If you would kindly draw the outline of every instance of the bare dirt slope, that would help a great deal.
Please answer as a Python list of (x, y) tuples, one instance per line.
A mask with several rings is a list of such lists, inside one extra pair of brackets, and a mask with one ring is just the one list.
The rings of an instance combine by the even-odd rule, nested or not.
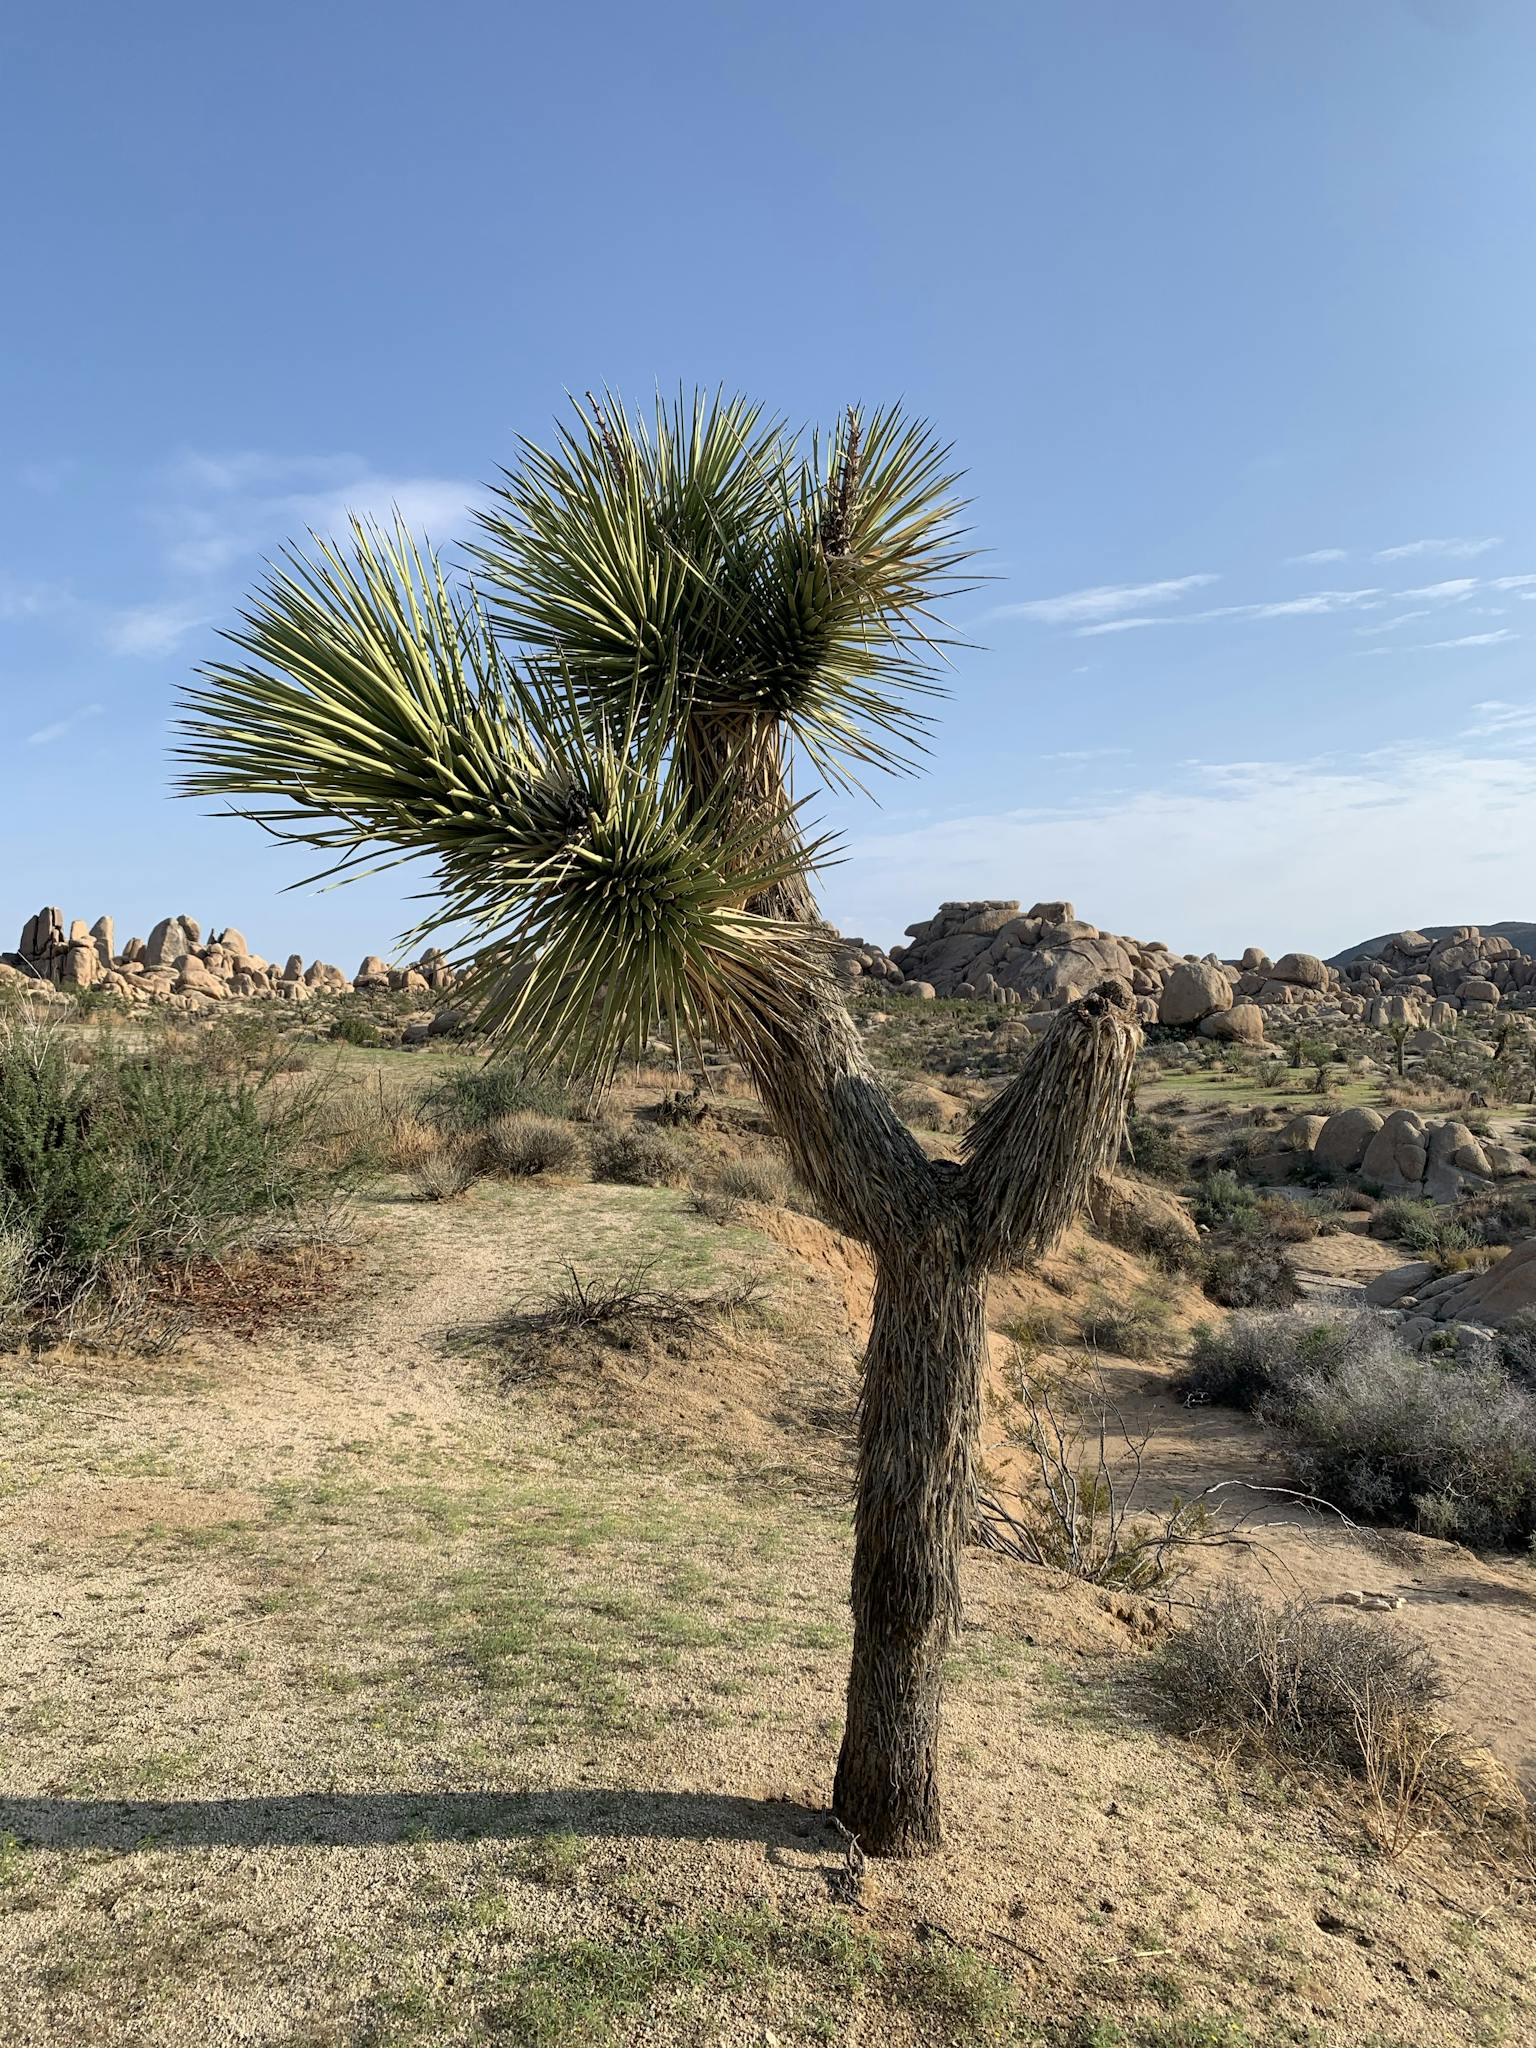
[[(846, 1658), (848, 1310), (859, 1302), (855, 1264), (825, 1241), (821, 1259), (697, 1219), (672, 1192), (487, 1187), (459, 1205), (371, 1204), (352, 1297), (332, 1322), (153, 1362), (1, 1361), (0, 2036), (7, 2048), (422, 2047), (464, 2043), (1074, 2042), (1168, 2048), (1517, 2042), (1536, 2024), (1536, 1955), (1522, 1885), (1426, 1843), (1394, 1864), (1366, 1846), (1357, 1814), (1239, 1776), (1152, 1730), (1136, 1681), (1139, 1653), (1161, 1625), (1154, 1610), (978, 1555), (950, 1706), (948, 1846), (930, 1862), (857, 1872), (825, 1816)], [(640, 1253), (694, 1289), (758, 1270), (768, 1294), (706, 1345), (602, 1359), (539, 1356), (502, 1318), (570, 1261), (615, 1270)], [(1232, 1453), (1193, 1416), (1168, 1465)]]

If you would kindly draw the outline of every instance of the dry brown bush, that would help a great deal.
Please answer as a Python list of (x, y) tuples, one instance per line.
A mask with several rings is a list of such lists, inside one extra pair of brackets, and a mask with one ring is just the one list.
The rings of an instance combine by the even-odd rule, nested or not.
[(412, 1181), (418, 1197), (423, 1200), (441, 1202), (456, 1199), (466, 1194), (480, 1176), (474, 1153), (466, 1146), (440, 1143), (420, 1158), (412, 1170)]
[(518, 1112), (496, 1119), (479, 1137), (479, 1159), (484, 1171), (518, 1177), (577, 1174), (586, 1164), (586, 1150), (579, 1130), (570, 1123), (531, 1112)]

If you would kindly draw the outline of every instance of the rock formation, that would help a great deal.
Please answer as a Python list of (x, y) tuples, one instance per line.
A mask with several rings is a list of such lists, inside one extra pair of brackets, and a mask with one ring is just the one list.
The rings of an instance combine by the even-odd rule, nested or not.
[(1317, 1113), (1296, 1115), (1276, 1136), (1273, 1149), (1250, 1158), (1249, 1170), (1261, 1179), (1287, 1179), (1310, 1172), (1332, 1178), (1352, 1176), (1375, 1193), (1429, 1200), (1445, 1207), (1492, 1183), (1533, 1174), (1532, 1164), (1512, 1148), (1478, 1137), (1458, 1119), (1430, 1122), (1413, 1110), (1399, 1109), (1384, 1117), (1373, 1109), (1354, 1106), (1325, 1117)]
[(1505, 938), (1462, 926), (1433, 941), (1417, 933), (1399, 933), (1374, 956), (1354, 958), (1338, 969), (1310, 952), (1290, 951), (1273, 960), (1261, 947), (1248, 947), (1237, 961), (1174, 954), (1164, 943), (1117, 936), (1078, 919), (1072, 903), (1040, 902), (1024, 913), (1013, 899), (943, 903), (933, 917), (907, 927), (908, 943), (884, 950), (859, 938), (840, 941), (839, 966), (847, 983), (881, 982), (889, 994), (912, 998), (957, 997), (1054, 1009), (1111, 976), (1131, 986), (1144, 1022), (1240, 1043), (1262, 1045), (1266, 1034), (1364, 1021), (1379, 1031), (1446, 1031), (1461, 1017), (1489, 1019), (1502, 1007), (1536, 1003), (1536, 963)]
[(233, 927), (211, 933), (204, 944), (200, 922), (184, 914), (161, 919), (146, 940), (133, 936), (117, 951), (113, 918), (103, 915), (88, 929), (79, 919), (66, 926), (62, 911), (50, 905), (25, 923), (16, 952), (0, 960), (0, 978), (42, 997), (44, 991), (97, 989), (129, 1001), (160, 1002), (199, 1012), (226, 1000), (259, 998), (303, 1001), (315, 994), (341, 994), (354, 988), (441, 992), (452, 989), (457, 975), (443, 952), (433, 947), (408, 966), (389, 966), (376, 954), (366, 957), (354, 981), (335, 965), (290, 954), (282, 968), (251, 952), (243, 934)]

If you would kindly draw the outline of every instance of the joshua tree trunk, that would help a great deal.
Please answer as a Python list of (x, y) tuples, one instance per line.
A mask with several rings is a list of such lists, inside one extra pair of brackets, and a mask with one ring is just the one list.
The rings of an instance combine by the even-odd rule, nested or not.
[(806, 1184), (843, 1229), (868, 1245), (877, 1271), (873, 1318), (861, 1385), (852, 1601), (855, 1631), (846, 1724), (834, 1791), (835, 1812), (868, 1853), (921, 1855), (940, 1841), (937, 1747), (944, 1658), (961, 1616), (960, 1566), (974, 1511), (974, 1462), (985, 1355), (985, 1291), (988, 1272), (1023, 1263), (1052, 1247), (1118, 1143), (1139, 1032), (1128, 990), (1110, 983), (1062, 1012), (1009, 1087), (988, 1104), (967, 1134), (964, 1163), (928, 1159), (894, 1111), (867, 1063), (853, 1021), (830, 983), (815, 992), (796, 1028), (777, 1045), (747, 1050), (759, 1091)]
[(852, 1586), (854, 1640), (845, 1729), (834, 1789), (834, 1810), (867, 1852), (878, 1855), (917, 1855), (936, 1846), (941, 1832), (937, 1748), (945, 1655), (961, 1614), (960, 1564), (974, 1506), (973, 1464), (985, 1353), (985, 1277), (970, 1260), (960, 1205), (939, 1199), (928, 1236), (881, 1254), (860, 1400), (857, 1498)]

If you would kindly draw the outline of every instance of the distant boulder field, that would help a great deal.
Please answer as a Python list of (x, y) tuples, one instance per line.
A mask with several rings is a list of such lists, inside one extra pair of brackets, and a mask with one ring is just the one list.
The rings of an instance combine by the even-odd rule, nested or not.
[(145, 939), (134, 936), (118, 949), (113, 918), (104, 915), (89, 927), (79, 919), (66, 924), (62, 910), (49, 905), (25, 923), (16, 951), (0, 956), (0, 980), (37, 991), (98, 989), (132, 1001), (154, 1001), (197, 1012), (229, 999), (278, 999), (300, 1002), (315, 994), (337, 994), (355, 990), (400, 990), (424, 994), (450, 991), (457, 978), (443, 951), (433, 948), (408, 965), (393, 965), (370, 953), (350, 979), (338, 966), (290, 953), (281, 965), (252, 951), (242, 933), (233, 926), (211, 932), (204, 942), (200, 922), (185, 915), (162, 918)]
[(1260, 946), (1248, 947), (1237, 960), (1175, 954), (1161, 941), (1116, 936), (1080, 920), (1068, 901), (1041, 902), (1023, 913), (1017, 900), (943, 903), (932, 918), (907, 926), (908, 943), (884, 950), (860, 940), (844, 941), (841, 962), (846, 980), (884, 983), (886, 994), (910, 998), (957, 997), (1049, 1010), (1081, 996), (1109, 977), (1131, 988), (1144, 1024), (1197, 1031), (1210, 1038), (1259, 1045), (1270, 1028), (1360, 1021), (1381, 1030), (1442, 1031), (1462, 1015), (1490, 1017), (1501, 1007), (1536, 1007), (1536, 963), (1508, 937), (1469, 926), (1445, 929), (1436, 939), (1408, 930), (1377, 943), (1380, 949), (1333, 966), (1311, 953), (1290, 951), (1273, 960)]
[[(943, 903), (932, 917), (907, 926), (908, 943), (888, 948), (837, 934), (836, 963), (845, 986), (877, 986), (885, 996), (922, 1000), (950, 997), (1018, 1007), (1046, 1021), (1053, 1011), (1112, 978), (1132, 990), (1143, 1023), (1242, 1045), (1263, 1046), (1274, 1032), (1358, 1022), (1377, 1030), (1424, 1034), (1413, 1050), (1431, 1049), (1430, 1035), (1455, 1030), (1460, 1017), (1493, 1019), (1500, 1010), (1536, 1008), (1536, 960), (1505, 934), (1472, 926), (1400, 932), (1330, 963), (1309, 952), (1289, 951), (1272, 960), (1263, 948), (1251, 945), (1238, 959), (1175, 954), (1164, 942), (1114, 935), (1078, 918), (1070, 901), (1039, 902), (1024, 912), (1016, 900)], [(302, 1000), (315, 993), (391, 990), (428, 994), (453, 989), (456, 972), (439, 948), (403, 965), (369, 953), (350, 978), (336, 965), (291, 954), (280, 965), (252, 951), (238, 928), (203, 931), (196, 919), (172, 915), (118, 948), (113, 918), (66, 922), (61, 909), (47, 906), (26, 922), (15, 952), (0, 955), (0, 980), (54, 990), (101, 989), (130, 1000), (170, 1002), (195, 1011), (232, 998)]]

